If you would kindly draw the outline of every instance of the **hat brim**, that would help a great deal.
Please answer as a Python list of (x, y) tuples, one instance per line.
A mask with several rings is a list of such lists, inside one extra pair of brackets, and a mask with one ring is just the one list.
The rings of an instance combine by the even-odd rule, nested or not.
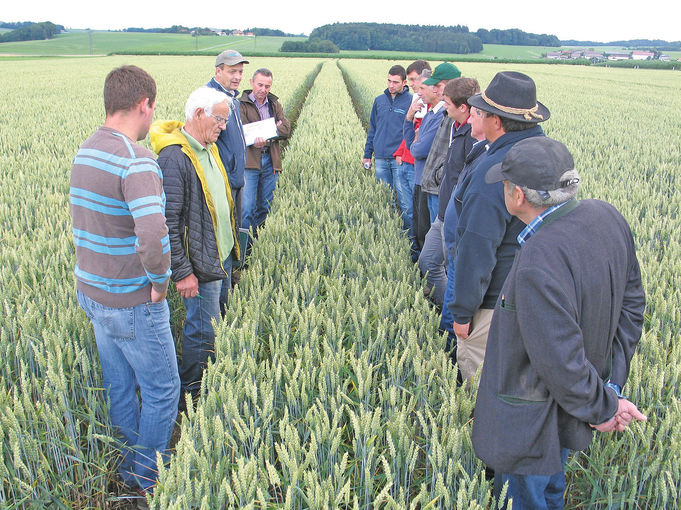
[(542, 122), (546, 120), (550, 117), (550, 111), (541, 103), (537, 101), (538, 108), (536, 113), (542, 118), (538, 118), (533, 116), (529, 120), (522, 114), (514, 114), (505, 112), (495, 107), (490, 105), (483, 99), (481, 94), (476, 94), (468, 99), (467, 101), (469, 105), (483, 111), (491, 113), (502, 117), (507, 118), (521, 122), (534, 123)]
[(423, 84), (428, 85), (434, 85), (438, 83), (442, 80), (436, 79), (432, 78), (434, 77), (429, 77), (423, 81)]
[(216, 67), (222, 64), (230, 66), (236, 65), (240, 63), (249, 64), (249, 61), (242, 58), (243, 59), (235, 59), (233, 62), (231, 61), (226, 60), (217, 64), (216, 63)]
[(497, 163), (488, 170), (485, 176), (485, 183), (491, 184), (503, 181), (505, 178), (502, 173), (502, 163)]

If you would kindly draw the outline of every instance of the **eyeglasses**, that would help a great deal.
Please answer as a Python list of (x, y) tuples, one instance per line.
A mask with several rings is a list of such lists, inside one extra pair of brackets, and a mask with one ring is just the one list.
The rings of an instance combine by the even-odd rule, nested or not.
[(212, 117), (217, 121), (218, 125), (223, 124), (227, 125), (228, 118), (223, 117), (215, 115), (212, 115), (214, 114), (208, 112), (207, 109), (204, 108), (204, 112), (211, 116)]
[(484, 118), (485, 116), (485, 112), (477, 108), (471, 108), (471, 112), (472, 114), (478, 116), (476, 117), (480, 117)]
[(217, 121), (218, 125), (220, 124), (224, 124), (227, 125), (228, 118), (223, 117), (211, 114), (208, 114), (212, 117)]

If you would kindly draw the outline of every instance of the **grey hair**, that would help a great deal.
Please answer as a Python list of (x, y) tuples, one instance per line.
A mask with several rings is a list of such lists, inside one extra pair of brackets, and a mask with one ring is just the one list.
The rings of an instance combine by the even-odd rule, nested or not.
[(530, 205), (535, 208), (542, 208), (549, 207), (563, 203), (575, 197), (579, 189), (580, 178), (578, 172), (573, 169), (567, 171), (561, 175), (560, 182), (568, 185), (554, 190), (534, 190), (523, 186), (519, 186), (524, 194), (525, 198)]
[(432, 70), (430, 69), (423, 69), (419, 76), (419, 79), (424, 80), (428, 78), (432, 75)]
[(231, 108), (232, 103), (232, 99), (222, 92), (206, 86), (202, 86), (192, 92), (187, 99), (185, 107), (185, 115), (186, 121), (191, 121), (194, 117), (195, 111), (200, 108), (204, 110), (207, 114), (211, 114), (215, 105), (224, 102)]
[(253, 75), (253, 79), (259, 74), (265, 77), (273, 77), (272, 73), (269, 69), (265, 68), (260, 68), (255, 71)]

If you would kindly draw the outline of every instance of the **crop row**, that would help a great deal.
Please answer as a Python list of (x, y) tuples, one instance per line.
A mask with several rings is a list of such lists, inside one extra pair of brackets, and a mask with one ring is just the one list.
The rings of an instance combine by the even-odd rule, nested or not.
[(489, 487), (470, 446), (471, 395), (457, 386), (455, 369), (443, 351), (444, 342), (437, 330), (437, 320), (420, 291), (420, 283), (388, 191), (356, 163), (365, 138), (336, 65), (326, 63), (305, 103), (294, 138), (287, 150), (284, 169), (266, 228), (261, 231), (216, 341), (216, 362), (207, 369), (199, 405), (182, 423), (182, 435), (168, 469), (162, 470), (153, 508), (377, 508), (418, 508), (485, 507), (489, 502)]
[[(74, 258), (68, 205), (69, 173), (77, 148), (104, 120), (102, 94), (104, 78), (113, 67), (132, 62), (150, 71), (158, 83), (157, 118), (183, 119), (184, 103), (189, 93), (212, 77), (214, 59), (206, 58), (189, 59), (174, 57), (141, 58), (117, 57), (97, 59), (60, 59), (53, 61), (49, 79), (44, 79), (45, 61), (4, 62), (0, 80), (2, 95), (0, 113), (0, 226), (0, 279), (2, 314), (0, 321), (0, 429), (0, 508), (102, 508), (110, 503), (109, 487), (117, 460), (116, 445), (101, 387), (101, 375), (91, 326), (76, 302), (73, 274)], [(269, 66), (275, 75), (274, 90), (288, 106), (305, 96), (298, 91), (320, 63), (312, 60), (290, 61), (253, 59), (250, 68)]]
[[(681, 126), (673, 113), (681, 109), (681, 97), (677, 92), (681, 84), (681, 75), (660, 71), (530, 65), (499, 65), (459, 63), (463, 76), (476, 77), (483, 89), (497, 71), (516, 70), (530, 75), (536, 82), (538, 99), (551, 110), (551, 118), (542, 125), (548, 135), (564, 142), (572, 152), (583, 183), (581, 197), (598, 198), (614, 204), (630, 223), (637, 246), (647, 296), (646, 327), (631, 368), (631, 375), (624, 390), (649, 416), (648, 423), (616, 436), (597, 436), (589, 450), (573, 456), (567, 464), (568, 488), (566, 492), (568, 507), (601, 508), (678, 508), (681, 500), (681, 469), (677, 461), (681, 456), (681, 439), (674, 424), (680, 422), (681, 368), (679, 363), (681, 328), (681, 250), (677, 237), (681, 227), (681, 146)], [(369, 112), (374, 97), (385, 88), (389, 64), (366, 61), (343, 61), (342, 67), (360, 109)]]

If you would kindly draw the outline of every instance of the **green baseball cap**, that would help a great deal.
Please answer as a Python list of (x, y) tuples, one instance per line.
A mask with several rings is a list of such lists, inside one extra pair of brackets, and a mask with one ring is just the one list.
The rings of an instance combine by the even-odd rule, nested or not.
[(438, 83), (443, 80), (449, 80), (457, 78), (461, 76), (461, 71), (453, 64), (448, 62), (444, 62), (436, 67), (430, 78), (425, 79), (423, 83), (427, 85), (434, 85)]

